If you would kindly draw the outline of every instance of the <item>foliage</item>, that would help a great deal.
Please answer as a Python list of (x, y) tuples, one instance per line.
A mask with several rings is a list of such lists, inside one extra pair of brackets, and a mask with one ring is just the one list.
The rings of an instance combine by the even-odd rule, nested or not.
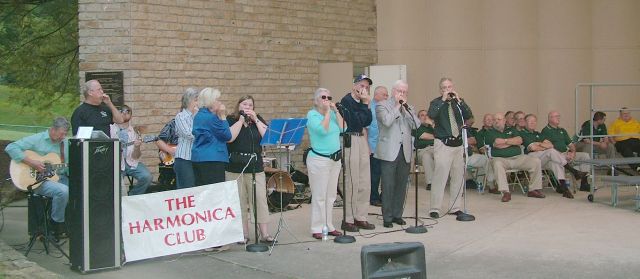
[(78, 0), (60, 0), (16, 1), (0, 1), (0, 69), (0, 83), (9, 86), (14, 90), (1, 90), (1, 94), (8, 94), (10, 102), (14, 103), (20, 106), (32, 108), (37, 115), (47, 118), (58, 112), (51, 111), (52, 107), (67, 107), (71, 108), (77, 104), (79, 99), (78, 86)]

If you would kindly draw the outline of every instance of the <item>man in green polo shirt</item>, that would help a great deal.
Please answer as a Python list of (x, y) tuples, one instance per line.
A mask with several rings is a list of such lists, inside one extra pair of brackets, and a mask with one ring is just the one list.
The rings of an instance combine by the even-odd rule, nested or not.
[(494, 114), (494, 128), (487, 131), (484, 142), (490, 145), (489, 155), (492, 159), (492, 163), (495, 177), (498, 185), (498, 190), (502, 192), (502, 202), (509, 202), (511, 199), (506, 174), (506, 170), (513, 169), (528, 171), (530, 179), (528, 197), (541, 198), (545, 197), (541, 190), (542, 180), (541, 165), (540, 159), (522, 154), (521, 148), (522, 138), (513, 129), (505, 127), (505, 116), (501, 113)]
[(426, 189), (430, 191), (432, 178), (433, 177), (435, 165), (434, 164), (434, 136), (433, 121), (428, 116), (426, 110), (420, 110), (418, 114), (421, 124), (415, 132), (416, 139), (414, 142), (414, 146), (417, 150), (417, 160), (422, 164), (425, 175)]
[(545, 169), (551, 170), (558, 181), (558, 185), (556, 191), (563, 194), (563, 197), (570, 198), (570, 199), (574, 198), (571, 192), (568, 188), (566, 182), (564, 167), (567, 163), (565, 156), (555, 149), (550, 141), (544, 138), (542, 134), (535, 130), (537, 126), (537, 118), (533, 113), (525, 116), (526, 129), (520, 131), (520, 135), (523, 139), (523, 145), (525, 148), (525, 152), (527, 155), (536, 157), (541, 160), (542, 168)]
[[(605, 123), (606, 119), (606, 113), (599, 111), (594, 113), (592, 121), (586, 121), (582, 124), (581, 129), (578, 135), (580, 140), (576, 144), (576, 151), (581, 152), (592, 153), (591, 148), (594, 147), (598, 152), (605, 153), (607, 158), (615, 158), (616, 151), (613, 138), (609, 137), (608, 136), (607, 128)], [(590, 137), (592, 129), (594, 138)]]
[[(566, 160), (570, 163), (573, 161), (588, 160), (590, 159), (590, 155), (584, 152), (576, 152), (575, 144), (571, 140), (567, 131), (559, 126), (560, 122), (560, 113), (557, 111), (551, 111), (548, 115), (548, 124), (541, 132), (545, 139), (549, 140), (553, 145), (555, 149), (564, 154)], [(571, 172), (577, 180), (581, 181), (580, 191), (590, 191), (590, 186), (588, 182), (588, 174), (590, 170), (590, 166), (587, 164), (580, 164), (577, 168), (581, 171), (571, 168), (567, 168), (568, 164), (564, 167)]]
[[(499, 191), (493, 187), (494, 181), (494, 177), (492, 169), (488, 163), (488, 158), (484, 154), (480, 154), (480, 147), (483, 147), (483, 145), (478, 145), (478, 141), (477, 139), (479, 132), (478, 128), (473, 127), (474, 121), (474, 117), (465, 120), (465, 125), (467, 128), (468, 147), (467, 154), (468, 152), (467, 166), (477, 169), (477, 173), (484, 174), (486, 175), (486, 179), (488, 192), (495, 194), (499, 194)], [(481, 140), (484, 142), (484, 139)]]

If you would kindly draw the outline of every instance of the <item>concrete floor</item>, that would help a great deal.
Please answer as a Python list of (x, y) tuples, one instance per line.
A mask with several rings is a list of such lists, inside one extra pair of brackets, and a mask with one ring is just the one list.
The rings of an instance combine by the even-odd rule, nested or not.
[[(624, 187), (619, 190), (620, 202), (616, 208), (609, 206), (609, 188), (598, 191), (594, 204), (587, 201), (587, 193), (579, 192), (573, 200), (563, 198), (551, 189), (545, 189), (546, 199), (527, 198), (514, 191), (512, 202), (501, 204), (499, 195), (486, 194), (481, 195), (474, 191), (469, 191), (468, 208), (477, 219), (473, 222), (458, 222), (452, 215), (436, 220), (427, 219), (426, 207), (429, 202), (429, 192), (419, 187), (419, 215), (429, 227), (426, 234), (407, 234), (396, 225), (393, 229), (383, 228), (380, 216), (371, 215), (369, 220), (378, 227), (372, 234), (356, 234), (356, 243), (340, 244), (313, 240), (309, 232), (309, 206), (305, 203), (301, 208), (284, 212), (282, 216), (289, 228), (281, 233), (280, 241), (271, 254), (245, 252), (243, 245), (232, 245), (229, 250), (217, 253), (196, 252), (129, 263), (118, 269), (82, 275), (69, 269), (68, 261), (57, 253), (46, 255), (42, 250), (42, 245), (38, 242), (27, 258), (66, 278), (258, 278), (361, 278), (360, 251), (363, 245), (393, 242), (422, 242), (425, 246), (428, 278), (640, 278), (640, 213), (634, 210), (635, 187)], [(27, 242), (27, 207), (9, 207), (4, 209), (4, 228), (0, 235), (4, 242), (18, 248)], [(414, 216), (414, 187), (408, 193), (405, 216)], [(280, 214), (276, 212), (272, 217), (271, 232), (275, 233)], [(342, 215), (341, 209), (333, 209), (337, 226)], [(370, 214), (379, 214), (380, 208), (371, 206)], [(11, 205), (18, 206), (27, 204), (24, 200)]]

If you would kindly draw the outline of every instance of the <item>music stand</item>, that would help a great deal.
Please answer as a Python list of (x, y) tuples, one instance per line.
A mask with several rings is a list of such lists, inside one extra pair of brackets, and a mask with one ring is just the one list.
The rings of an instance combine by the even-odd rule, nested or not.
[[(287, 154), (288, 164), (290, 165), (290, 151), (289, 147), (298, 145), (301, 143), (307, 121), (305, 118), (289, 118), (287, 119), (273, 119), (270, 123), (260, 143), (263, 146), (272, 146), (278, 148), (285, 147)], [(284, 219), (283, 212), (282, 191), (279, 191), (280, 197), (280, 216), (277, 229), (269, 253), (270, 256), (283, 227), (290, 233), (298, 243), (299, 242), (298, 238), (292, 233), (288, 225)], [(280, 176), (279, 186), (283, 186), (282, 176)], [(276, 189), (279, 187), (276, 184)], [(289, 166), (286, 166), (287, 170)]]

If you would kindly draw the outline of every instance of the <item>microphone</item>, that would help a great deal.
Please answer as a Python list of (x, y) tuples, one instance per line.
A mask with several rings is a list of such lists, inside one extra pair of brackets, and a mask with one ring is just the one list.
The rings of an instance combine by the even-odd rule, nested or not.
[(250, 118), (244, 111), (240, 110), (239, 113), (242, 117), (243, 116), (246, 123), (250, 122), (251, 120)]
[(402, 100), (400, 100), (399, 103), (408, 111), (410, 111), (410, 109), (407, 103), (406, 103)]
[(458, 99), (454, 93), (450, 92), (448, 94), (449, 99), (450, 97), (452, 101), (453, 99), (456, 103), (460, 103), (459, 99)]

